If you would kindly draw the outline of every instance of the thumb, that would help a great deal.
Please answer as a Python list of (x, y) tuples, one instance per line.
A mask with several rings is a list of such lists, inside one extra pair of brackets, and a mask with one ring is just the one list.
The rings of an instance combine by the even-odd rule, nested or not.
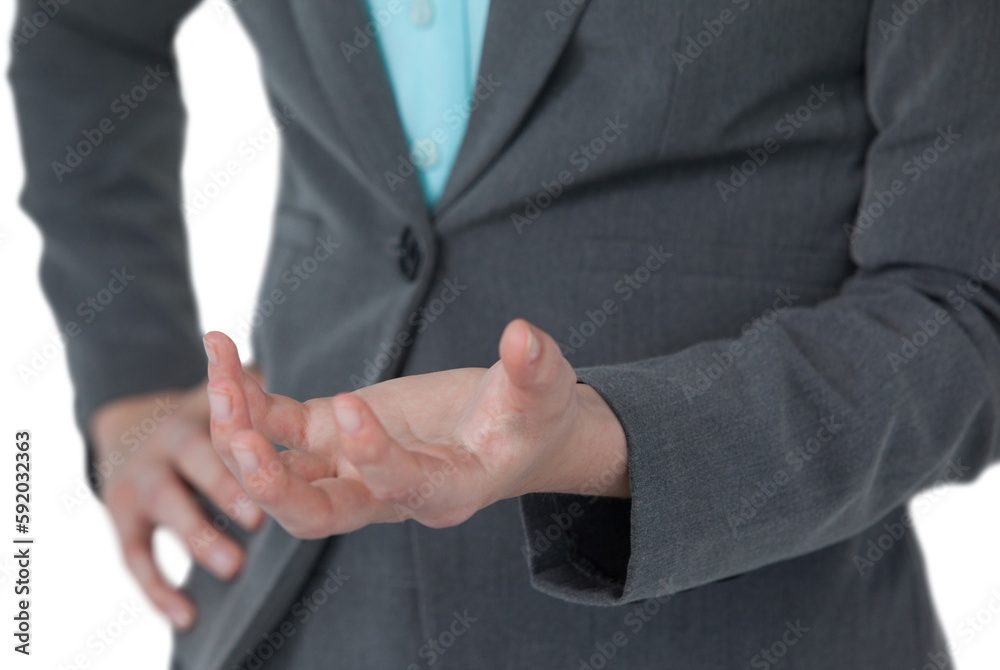
[(503, 333), (499, 346), (501, 360), (505, 371), (514, 389), (529, 399), (551, 398), (560, 389), (572, 389), (577, 377), (572, 367), (562, 354), (558, 343), (548, 334), (523, 319), (515, 319), (508, 324)]

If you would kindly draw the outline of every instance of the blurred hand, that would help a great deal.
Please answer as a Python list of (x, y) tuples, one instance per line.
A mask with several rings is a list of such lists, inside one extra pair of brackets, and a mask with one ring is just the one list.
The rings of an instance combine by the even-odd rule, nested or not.
[[(244, 559), (242, 549), (232, 538), (217, 530), (196, 500), (193, 489), (199, 491), (235, 521), (249, 530), (258, 528), (265, 517), (259, 507), (252, 502), (212, 448), (209, 432), (209, 407), (205, 382), (192, 389), (174, 389), (123, 398), (103, 405), (95, 414), (89, 427), (101, 476), (100, 497), (105, 504), (117, 531), (125, 563), (155, 607), (168, 617), (175, 627), (184, 630), (193, 624), (196, 614), (193, 603), (165, 579), (154, 558), (152, 542), (154, 530), (161, 525), (176, 534), (187, 547), (193, 559), (219, 578), (230, 579), (240, 571)], [(261, 383), (257, 370), (247, 368), (248, 376)]]
[[(595, 481), (605, 482), (602, 495), (629, 497), (625, 432), (610, 407), (592, 387), (577, 383), (575, 373), (550, 335), (519, 319), (508, 324), (499, 343), (500, 360), (490, 368), (464, 368), (388, 380), (353, 392), (301, 402), (265, 391), (241, 369), (236, 345), (222, 333), (212, 332), (204, 337), (209, 361), (212, 440), (217, 451), (253, 499), (293, 536), (315, 538), (349, 532), (371, 523), (396, 522), (410, 517), (430, 527), (454, 526), (495, 501), (534, 492), (593, 493)], [(271, 442), (290, 448), (277, 453)]]

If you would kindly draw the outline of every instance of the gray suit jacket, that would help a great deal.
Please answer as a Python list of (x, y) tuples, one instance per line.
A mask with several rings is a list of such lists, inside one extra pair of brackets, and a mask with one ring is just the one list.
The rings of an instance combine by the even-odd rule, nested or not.
[[(465, 609), (478, 620), (433, 663), (413, 649), (414, 667), (473, 668), (892, 668), (943, 667), (948, 659), (905, 503), (938, 480), (971, 481), (998, 457), (1000, 354), (1000, 155), (996, 119), (1000, 98), (999, 10), (994, 2), (824, 2), (731, 0), (505, 0), (491, 4), (476, 107), (444, 196), (430, 213), (405, 158), (407, 150), (377, 46), (365, 39), (366, 14), (361, 0), (244, 0), (235, 7), (257, 46), (269, 95), (284, 122), (279, 205), (260, 299), (283, 298), (254, 331), (255, 352), (274, 391), (305, 399), (399, 375), (494, 363), (498, 336), (508, 319), (523, 316), (554, 335), (579, 373), (614, 408), (627, 434), (632, 500), (546, 493), (499, 503), (456, 528), (436, 531), (408, 522), (412, 555), (375, 547), (369, 562), (407, 561), (419, 595), (419, 628), (342, 641), (356, 656), (378, 659), (379, 635), (438, 639)], [(46, 236), (41, 277), (59, 323), (78, 319), (74, 307), (124, 265), (136, 278), (105, 318), (95, 319), (67, 343), (81, 426), (100, 403), (127, 394), (198, 382), (205, 370), (178, 201), (184, 114), (172, 51), (172, 35), (193, 1), (59, 0), (42, 28), (16, 41), (12, 70), (28, 177), (22, 203)], [(177, 640), (176, 668), (243, 668), (242, 653), (279, 629), (325, 542), (299, 541), (272, 524), (248, 539), (249, 560), (240, 579), (224, 585), (195, 567), (187, 585), (202, 611), (197, 628)], [(111, 102), (140, 85), (147, 98), (124, 120)], [(293, 289), (287, 271), (311, 256), (316, 269)], [(20, 0), (18, 24), (42, 9)]]

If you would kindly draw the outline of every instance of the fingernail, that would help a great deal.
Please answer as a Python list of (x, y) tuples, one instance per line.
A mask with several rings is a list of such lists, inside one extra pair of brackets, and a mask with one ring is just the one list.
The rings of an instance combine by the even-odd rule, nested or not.
[(231, 444), (233, 454), (242, 472), (249, 474), (256, 472), (259, 468), (259, 462), (255, 453), (249, 445), (234, 441)]
[(226, 549), (221, 547), (216, 547), (210, 553), (208, 557), (208, 562), (213, 571), (219, 575), (225, 577), (230, 575), (235, 571), (237, 560), (235, 556)]
[(230, 395), (224, 391), (217, 390), (209, 388), (208, 392), (211, 412), (216, 419), (224, 421), (229, 419), (232, 412), (232, 399)]
[(167, 610), (167, 615), (175, 626), (178, 628), (186, 628), (190, 626), (192, 621), (192, 618), (190, 614), (186, 609), (179, 607), (169, 607)]
[(541, 343), (537, 336), (535, 335), (532, 327), (528, 325), (528, 333), (526, 341), (527, 362), (533, 362), (537, 359), (540, 352)]
[(335, 418), (340, 429), (348, 433), (355, 433), (361, 428), (361, 419), (359, 413), (353, 407), (337, 404), (334, 408)]
[(218, 365), (218, 355), (214, 345), (207, 340), (207, 339), (203, 337), (203, 344), (205, 349), (206, 355), (211, 365)]

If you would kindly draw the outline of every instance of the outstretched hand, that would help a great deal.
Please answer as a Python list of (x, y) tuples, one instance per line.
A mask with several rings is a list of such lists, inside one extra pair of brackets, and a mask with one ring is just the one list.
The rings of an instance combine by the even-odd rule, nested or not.
[[(593, 388), (576, 382), (575, 372), (550, 336), (520, 319), (509, 322), (499, 342), (500, 360), (490, 368), (464, 368), (388, 380), (356, 391), (302, 402), (264, 391), (251, 376), (244, 374), (234, 342), (219, 331), (204, 336), (209, 365), (212, 443), (217, 452), (257, 504), (295, 537), (316, 538), (345, 533), (373, 523), (402, 521), (408, 517), (433, 528), (457, 525), (493, 502), (533, 492), (595, 493), (623, 497), (629, 496), (625, 434), (613, 411)], [(272, 442), (289, 448), (277, 453)]]

